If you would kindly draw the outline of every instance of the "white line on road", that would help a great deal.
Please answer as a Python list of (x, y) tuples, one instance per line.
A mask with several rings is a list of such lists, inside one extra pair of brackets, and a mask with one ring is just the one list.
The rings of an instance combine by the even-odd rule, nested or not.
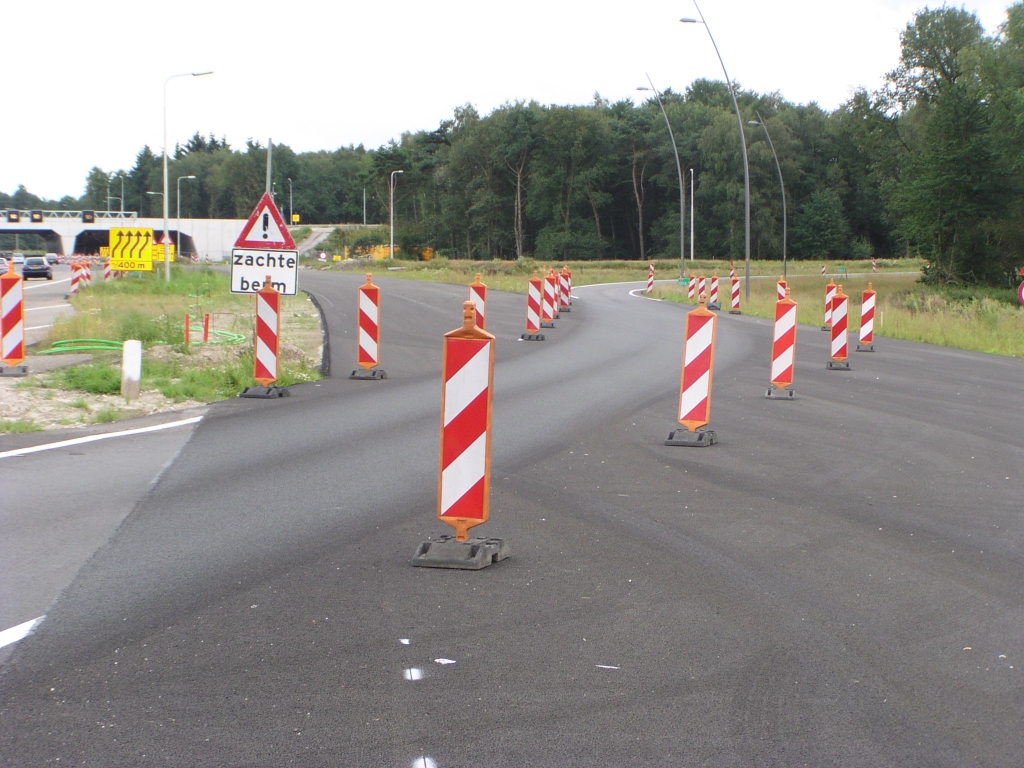
[(82, 437), (20, 449), (0, 453), (0, 459), (16, 457), (47, 450), (62, 448), (105, 439), (146, 433), (193, 424), (201, 421), (202, 415), (188, 419), (142, 428)]
[(39, 307), (29, 307), (25, 309), (26, 312), (33, 311), (58, 308), (69, 308), (72, 306), (69, 304), (62, 304), (60, 305), (50, 305)]
[(45, 619), (45, 615), (28, 621), (0, 632), (0, 648), (2, 648), (19, 641), (31, 633), (34, 628)]
[(48, 281), (45, 283), (41, 283), (29, 286), (30, 285), (24, 285), (24, 290), (30, 290), (55, 285), (66, 282), (70, 282), (71, 278), (70, 277), (65, 279), (53, 281)]
[(53, 324), (46, 324), (48, 325), (34, 326), (25, 328), (26, 331), (30, 331), (53, 327)]

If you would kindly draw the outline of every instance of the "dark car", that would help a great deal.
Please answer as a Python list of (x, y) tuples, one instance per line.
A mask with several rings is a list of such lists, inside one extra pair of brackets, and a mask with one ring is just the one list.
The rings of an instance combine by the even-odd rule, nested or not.
[(22, 278), (26, 280), (30, 278), (44, 278), (51, 281), (53, 278), (52, 268), (43, 257), (27, 257), (22, 267)]

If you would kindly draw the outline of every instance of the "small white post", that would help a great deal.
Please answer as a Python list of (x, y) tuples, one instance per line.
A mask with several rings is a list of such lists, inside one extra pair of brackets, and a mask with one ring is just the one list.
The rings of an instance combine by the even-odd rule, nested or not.
[(142, 343), (138, 340), (126, 340), (123, 344), (121, 389), (121, 393), (128, 403), (140, 396), (141, 365), (142, 359)]

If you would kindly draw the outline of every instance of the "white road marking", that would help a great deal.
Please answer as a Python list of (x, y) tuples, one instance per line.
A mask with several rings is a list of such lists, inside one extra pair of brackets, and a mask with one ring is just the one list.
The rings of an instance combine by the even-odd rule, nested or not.
[(45, 619), (45, 615), (0, 632), (0, 648), (2, 648), (19, 641), (31, 633), (34, 628)]
[(63, 304), (59, 305), (50, 305), (39, 307), (29, 307), (25, 309), (26, 312), (33, 311), (58, 308), (70, 308), (71, 304)]
[(65, 279), (52, 281), (47, 281), (46, 283), (42, 283), (31, 285), (25, 285), (23, 290), (30, 290), (54, 285), (66, 282), (70, 282), (71, 278), (70, 277)]
[(25, 328), (25, 331), (29, 331), (36, 330), (53, 327), (53, 324), (47, 324), (49, 325), (34, 326)]
[(203, 416), (198, 416), (187, 419), (156, 425), (154, 426), (88, 436), (4, 452), (0, 452), (0, 459), (16, 457), (47, 450), (62, 448), (105, 439), (141, 434), (193, 424), (201, 420)]

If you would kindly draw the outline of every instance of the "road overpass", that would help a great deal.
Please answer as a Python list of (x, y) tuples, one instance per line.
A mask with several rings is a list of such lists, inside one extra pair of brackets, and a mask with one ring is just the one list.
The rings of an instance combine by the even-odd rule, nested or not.
[[(136, 212), (17, 210), (0, 210), (0, 234), (39, 235), (43, 237), (47, 251), (64, 255), (75, 253), (98, 253), (100, 247), (109, 245), (109, 232), (110, 228), (127, 227), (152, 228), (158, 243), (163, 233), (163, 218), (139, 218)], [(245, 223), (246, 219), (205, 219), (181, 218), (180, 248), (182, 252), (215, 261), (226, 260)], [(170, 218), (168, 230), (173, 241), (178, 242), (178, 219)]]

